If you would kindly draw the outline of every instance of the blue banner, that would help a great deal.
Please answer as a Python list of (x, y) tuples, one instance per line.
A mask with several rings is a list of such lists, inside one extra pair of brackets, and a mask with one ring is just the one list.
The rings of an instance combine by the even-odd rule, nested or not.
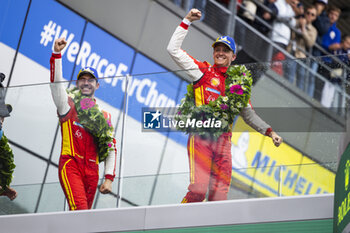
[[(55, 38), (65, 37), (68, 43), (66, 47), (62, 52), (63, 58), (63, 74), (65, 78), (70, 77), (74, 64), (75, 57), (78, 50), (85, 22), (84, 19), (55, 1), (49, 0), (43, 1), (33, 0), (31, 4), (28, 16), (19, 51), (21, 53), (43, 66), (49, 69), (50, 64), (49, 61), (51, 55), (53, 44)], [(11, 24), (6, 26), (11, 27)]]
[[(176, 99), (177, 94), (181, 81), (179, 78), (162, 67), (141, 54), (137, 54), (132, 74), (133, 75), (129, 83), (129, 105), (128, 114), (139, 121), (141, 121), (141, 107), (175, 107), (179, 103)], [(144, 74), (142, 75), (136, 75), (138, 74)]]
[[(133, 75), (129, 83), (129, 102), (128, 115), (139, 121), (141, 123), (140, 130), (142, 130), (143, 121), (142, 116), (142, 107), (160, 107), (165, 108), (170, 107), (174, 107), (180, 104), (180, 101), (186, 92), (187, 83), (183, 81), (173, 73), (167, 71), (167, 70), (141, 54), (137, 54), (132, 74)], [(187, 144), (187, 136), (179, 132), (170, 132), (169, 137), (181, 144)], [(160, 132), (165, 135), (169, 133), (166, 132)]]
[(121, 88), (124, 82), (125, 86), (125, 77), (129, 72), (132, 62), (134, 54), (134, 50), (128, 46), (93, 24), (89, 23), (86, 29), (80, 51), (75, 62), (77, 66), (74, 75), (74, 79), (75, 79), (80, 69), (86, 66), (90, 66), (96, 69), (99, 77), (104, 79), (99, 81), (101, 91), (96, 91), (96, 97), (100, 98), (118, 109), (122, 109), (122, 102), (124, 94)]
[(29, 4), (29, 0), (2, 0), (0, 3), (0, 41), (16, 50), (18, 43), (22, 29), (27, 10)]

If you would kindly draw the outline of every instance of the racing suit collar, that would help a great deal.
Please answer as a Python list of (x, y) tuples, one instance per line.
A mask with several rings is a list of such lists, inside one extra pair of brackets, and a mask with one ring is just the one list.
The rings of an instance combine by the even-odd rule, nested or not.
[(229, 67), (220, 66), (216, 66), (218, 65), (214, 64), (213, 67), (217, 72), (222, 72), (220, 73), (225, 74), (228, 68)]

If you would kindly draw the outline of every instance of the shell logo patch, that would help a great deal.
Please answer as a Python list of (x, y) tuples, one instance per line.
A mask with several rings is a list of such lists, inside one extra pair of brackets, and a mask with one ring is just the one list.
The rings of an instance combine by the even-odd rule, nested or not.
[(212, 78), (210, 81), (211, 85), (215, 86), (216, 87), (220, 84), (220, 80), (217, 78)]

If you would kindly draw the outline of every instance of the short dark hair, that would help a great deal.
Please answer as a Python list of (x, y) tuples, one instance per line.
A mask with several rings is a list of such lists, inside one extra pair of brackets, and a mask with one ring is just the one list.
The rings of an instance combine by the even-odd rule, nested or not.
[(305, 10), (314, 9), (317, 11), (317, 9), (315, 5), (310, 5), (306, 7)]
[(333, 11), (338, 12), (340, 14), (341, 13), (341, 9), (333, 5), (330, 5), (327, 10), (327, 12), (328, 14)]

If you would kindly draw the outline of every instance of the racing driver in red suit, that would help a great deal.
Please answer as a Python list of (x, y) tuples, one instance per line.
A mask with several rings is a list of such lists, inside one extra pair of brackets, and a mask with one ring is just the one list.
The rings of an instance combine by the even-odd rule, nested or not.
[[(67, 43), (64, 38), (55, 39), (54, 48), (50, 61), (50, 69), (51, 93), (56, 106), (61, 126), (62, 141), (61, 154), (59, 161), (59, 179), (63, 190), (68, 202), (70, 210), (74, 210), (91, 209), (98, 183), (99, 175), (99, 157), (97, 151), (97, 146), (92, 135), (84, 127), (79, 121), (78, 114), (73, 99), (69, 97), (63, 85), (61, 52)], [(99, 87), (97, 71), (89, 67), (81, 69), (77, 78), (76, 84), (82, 95), (94, 98), (94, 92)], [(111, 192), (112, 188), (112, 183), (115, 177), (116, 149), (115, 139), (113, 137), (113, 142), (107, 156), (105, 160), (105, 179), (103, 183), (100, 187), (100, 192), (104, 194)], [(111, 115), (105, 111), (101, 111), (107, 122), (111, 122)]]
[[(209, 187), (208, 201), (226, 200), (230, 185), (232, 169), (231, 150), (231, 138), (232, 132), (224, 133), (217, 139), (191, 134), (189, 137), (187, 148), (189, 158), (190, 176), (190, 184), (186, 195), (183, 199), (181, 203), (198, 202), (204, 201)], [(233, 38), (226, 36), (219, 37), (213, 44), (213, 54), (214, 64), (212, 67), (209, 63), (198, 61), (181, 49), (182, 43), (188, 32), (188, 28), (193, 21), (199, 20), (201, 16), (201, 12), (196, 9), (191, 9), (181, 23), (176, 29), (169, 42), (167, 49), (170, 55), (173, 59), (181, 68), (185, 70), (193, 83), (195, 102), (196, 106), (207, 104), (225, 93), (225, 74), (229, 65), (236, 59), (236, 47)], [(264, 135), (271, 137), (275, 146), (279, 146), (282, 142), (282, 138), (272, 130), (272, 128), (257, 115), (249, 103), (240, 113), (245, 122), (257, 131)]]

